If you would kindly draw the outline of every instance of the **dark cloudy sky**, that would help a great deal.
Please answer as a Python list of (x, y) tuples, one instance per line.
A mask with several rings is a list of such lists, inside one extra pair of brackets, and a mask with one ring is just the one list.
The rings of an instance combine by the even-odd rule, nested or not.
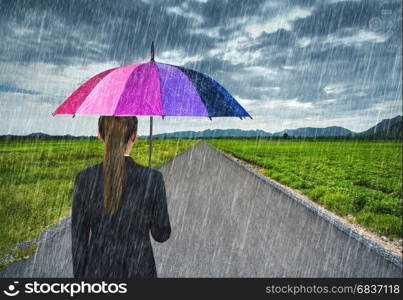
[[(260, 0), (236, 1), (210, 0), (176, 1), (168, 0), (128, 1), (42, 0), (38, 1), (0, 0), (0, 81), (1, 121), (0, 134), (27, 134), (33, 132), (42, 132), (53, 134), (96, 135), (97, 116), (50, 116), (52, 112), (84, 81), (105, 69), (149, 60), (149, 50), (152, 39), (156, 44), (156, 60), (188, 67), (211, 75), (227, 89), (254, 118), (245, 120), (225, 118), (207, 119), (183, 117), (157, 118), (154, 123), (156, 133), (184, 130), (199, 130), (218, 128), (261, 129), (272, 132), (287, 128), (342, 126), (354, 131), (363, 131), (383, 119), (402, 114), (402, 30), (401, 1), (277, 0), (264, 1)], [(148, 134), (148, 117), (139, 117), (139, 135)]]

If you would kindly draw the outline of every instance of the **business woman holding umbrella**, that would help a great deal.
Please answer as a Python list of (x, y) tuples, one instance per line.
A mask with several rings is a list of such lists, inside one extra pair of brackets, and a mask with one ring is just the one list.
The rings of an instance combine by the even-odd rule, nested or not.
[[(149, 228), (155, 240), (162, 242), (168, 239), (171, 231), (166, 201), (164, 181), (160, 172), (151, 168), (152, 146), (152, 124), (153, 116), (171, 116), (206, 117), (210, 119), (217, 117), (227, 117), (252, 118), (225, 88), (208, 75), (186, 68), (154, 61), (154, 46), (152, 42), (151, 49), (151, 58), (149, 62), (134, 64), (106, 70), (92, 77), (71, 94), (52, 114), (93, 115), (101, 115), (99, 122), (99, 136), (106, 146), (103, 163), (86, 169), (77, 175), (75, 185), (72, 218), (73, 261), (74, 277), (86, 276), (107, 277), (156, 276), (155, 264), (147, 234)], [(135, 116), (150, 116), (149, 167), (145, 168), (134, 161), (128, 156), (123, 157), (131, 148), (137, 133), (137, 120)]]
[(73, 268), (74, 278), (119, 278), (142, 277), (157, 277), (155, 262), (149, 234), (158, 242), (164, 242), (169, 238), (171, 231), (164, 181), (161, 173), (157, 170), (143, 166), (134, 161), (129, 154), (136, 140), (138, 119), (134, 116), (119, 117), (115, 116), (100, 116), (98, 127), (98, 136), (105, 145), (103, 162), (85, 169), (78, 173), (75, 180), (71, 221)]

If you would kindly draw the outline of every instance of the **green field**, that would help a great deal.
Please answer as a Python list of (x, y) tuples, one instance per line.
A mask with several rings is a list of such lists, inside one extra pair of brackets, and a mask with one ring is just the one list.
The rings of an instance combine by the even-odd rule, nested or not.
[(211, 145), (232, 155), (256, 165), (263, 167), (263, 174), (295, 189), (308, 196), (313, 200), (341, 216), (351, 215), (349, 221), (359, 223), (372, 231), (393, 238), (402, 237), (402, 142), (362, 141), (300, 141), (280, 140), (276, 141), (234, 140), (208, 140)]
[[(402, 236), (402, 142), (358, 141), (294, 141), (286, 140), (270, 141), (240, 140), (223, 140), (215, 139), (206, 142), (237, 157), (263, 167), (263, 174), (300, 191), (322, 205), (341, 216), (351, 215), (349, 220), (360, 224), (377, 233), (393, 238)], [(0, 242), (0, 257), (4, 256), (9, 250), (28, 238), (33, 237), (50, 225), (70, 214), (73, 187), (75, 175), (81, 170), (102, 161), (103, 145), (99, 140), (55, 140), (51, 141), (35, 141), (15, 142), (0, 141)], [(161, 165), (196, 142), (196, 140), (174, 139), (170, 140), (153, 140), (153, 167)], [(148, 141), (142, 139), (137, 141), (131, 154), (134, 160), (144, 165), (148, 165)]]

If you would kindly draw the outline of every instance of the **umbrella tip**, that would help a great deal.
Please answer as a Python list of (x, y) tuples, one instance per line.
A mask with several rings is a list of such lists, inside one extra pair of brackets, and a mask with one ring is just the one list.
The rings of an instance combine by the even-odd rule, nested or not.
[(76, 117), (75, 116), (75, 114), (73, 114), (72, 118)]
[(151, 61), (154, 61), (154, 56), (155, 50), (154, 45), (154, 41), (152, 41), (151, 46)]
[(54, 117), (56, 114), (53, 112), (50, 114)]

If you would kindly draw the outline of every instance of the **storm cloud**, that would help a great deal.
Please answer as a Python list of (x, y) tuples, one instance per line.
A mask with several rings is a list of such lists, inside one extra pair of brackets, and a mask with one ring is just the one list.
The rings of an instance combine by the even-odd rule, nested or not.
[[(183, 66), (207, 73), (225, 86), (253, 117), (253, 120), (221, 118), (214, 119), (168, 118), (155, 120), (155, 133), (194, 129), (199, 130), (221, 128), (261, 129), (270, 131), (309, 126), (323, 127), (337, 125), (356, 131), (365, 130), (381, 120), (402, 113), (402, 57), (401, 40), (402, 30), (401, 1), (259, 1), (221, 1), (205, 0), (181, 1), (151, 0), (147, 1), (23, 0), (0, 0), (0, 90), (2, 134), (27, 134), (40, 131), (51, 134), (95, 135), (97, 117), (79, 116), (73, 119), (67, 116), (51, 117), (51, 112), (81, 84), (90, 77), (106, 69), (150, 60), (150, 41), (156, 43), (156, 60)], [(140, 119), (140, 134), (148, 134), (148, 117)]]

